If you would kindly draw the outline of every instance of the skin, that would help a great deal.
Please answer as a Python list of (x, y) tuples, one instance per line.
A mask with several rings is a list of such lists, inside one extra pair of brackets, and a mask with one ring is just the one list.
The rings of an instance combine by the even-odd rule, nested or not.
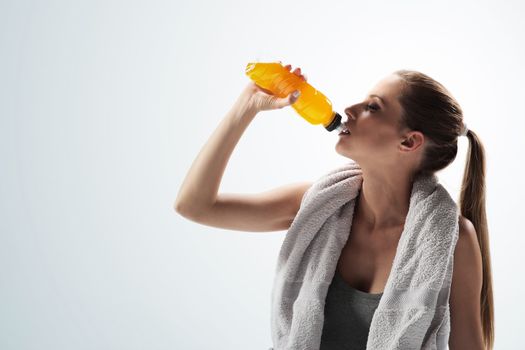
[[(370, 97), (345, 109), (348, 119), (346, 123), (351, 132), (351, 136), (340, 136), (335, 148), (338, 153), (354, 160), (359, 164), (363, 172), (363, 183), (358, 205), (361, 210), (362, 218), (371, 230), (386, 229), (404, 224), (408, 209), (413, 174), (419, 163), (424, 149), (424, 135), (418, 131), (413, 131), (406, 128), (399, 130), (398, 125), (402, 112), (402, 108), (397, 99), (402, 90), (402, 84), (400, 79), (393, 75), (383, 79), (374, 87), (370, 93), (380, 96), (384, 103), (377, 97)], [(375, 111), (366, 105), (380, 109)]]
[[(408, 211), (414, 173), (420, 163), (425, 146), (425, 135), (421, 132), (398, 127), (403, 110), (398, 100), (403, 88), (402, 80), (395, 74), (386, 77), (377, 83), (362, 102), (357, 103), (344, 109), (348, 118), (346, 123), (351, 132), (351, 136), (340, 136), (335, 148), (338, 153), (355, 161), (360, 165), (363, 173), (362, 190), (358, 199), (356, 217), (360, 228), (354, 237), (369, 246), (383, 247), (376, 250), (373, 254), (377, 256), (388, 256), (393, 259), (392, 251), (396, 244), (384, 244), (389, 241), (397, 241), (403, 228)], [(472, 223), (461, 215), (459, 221), (459, 235), (454, 254), (453, 276), (450, 299), (451, 331), (448, 344), (450, 349), (483, 349), (480, 310), (480, 300), (482, 280), (482, 259), (475, 229)], [(375, 286), (380, 285), (387, 279), (383, 277), (376, 279)], [(375, 266), (377, 272), (385, 268)], [(383, 289), (376, 286), (376, 292)], [(369, 95), (379, 95), (380, 99)], [(386, 270), (388, 276), (388, 264)], [(370, 285), (374, 286), (373, 280)]]

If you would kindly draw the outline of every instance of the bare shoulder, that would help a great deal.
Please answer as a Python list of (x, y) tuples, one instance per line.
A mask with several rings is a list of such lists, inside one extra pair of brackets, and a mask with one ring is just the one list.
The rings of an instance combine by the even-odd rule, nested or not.
[(459, 228), (460, 234), (467, 235), (472, 235), (476, 236), (476, 231), (474, 226), (472, 222), (467, 218), (462, 215), (459, 215)]
[(482, 263), (481, 252), (476, 230), (472, 222), (467, 218), (461, 215), (459, 217), (459, 233), (454, 255), (454, 269), (459, 273), (468, 273), (468, 275), (462, 277), (468, 278), (469, 274), (471, 279), (478, 279), (481, 275), (481, 269)]
[(481, 290), (483, 278), (482, 267), (482, 258), (476, 230), (474, 226), (470, 220), (460, 215), (459, 220), (459, 234), (454, 253), (453, 273), (450, 297), (451, 332), (449, 340), (449, 349), (481, 348), (482, 331), (480, 315), (480, 304)]

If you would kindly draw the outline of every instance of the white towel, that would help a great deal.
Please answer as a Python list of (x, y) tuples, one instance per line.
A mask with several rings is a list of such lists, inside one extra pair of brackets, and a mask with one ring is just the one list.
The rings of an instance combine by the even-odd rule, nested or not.
[[(366, 350), (409, 349), (446, 349), (450, 330), (449, 297), (452, 275), (453, 255), (458, 236), (458, 207), (447, 191), (438, 181), (436, 175), (415, 178), (411, 192), (409, 209), (393, 263), (382, 297), (372, 319), (367, 344)], [(300, 208), (286, 235), (279, 253), (271, 299), (271, 330), (273, 346), (269, 350), (317, 350), (320, 346), (324, 317), (325, 299), (342, 250), (349, 236), (356, 198), (362, 187), (362, 171), (356, 162), (350, 162), (331, 171), (317, 180), (303, 197)]]

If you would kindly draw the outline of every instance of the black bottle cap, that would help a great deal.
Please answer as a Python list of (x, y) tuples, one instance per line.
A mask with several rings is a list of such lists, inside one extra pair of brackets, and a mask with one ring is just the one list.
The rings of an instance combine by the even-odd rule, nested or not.
[(341, 123), (341, 119), (342, 119), (341, 115), (339, 113), (335, 112), (334, 115), (334, 117), (328, 126), (325, 127), (326, 130), (331, 132), (332, 131), (336, 129)]

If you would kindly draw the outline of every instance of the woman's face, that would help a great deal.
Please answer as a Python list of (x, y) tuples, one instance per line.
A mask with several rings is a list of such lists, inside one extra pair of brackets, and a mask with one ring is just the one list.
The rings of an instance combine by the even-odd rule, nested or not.
[(399, 123), (402, 113), (402, 108), (398, 100), (402, 90), (403, 82), (397, 75), (393, 74), (379, 81), (364, 100), (345, 109), (347, 117), (346, 125), (350, 131), (350, 135), (340, 135), (335, 149), (339, 154), (352, 159), (358, 163), (393, 163), (406, 151), (417, 149), (417, 142), (421, 143), (423, 135), (419, 132), (412, 132), (407, 128), (399, 130)]

